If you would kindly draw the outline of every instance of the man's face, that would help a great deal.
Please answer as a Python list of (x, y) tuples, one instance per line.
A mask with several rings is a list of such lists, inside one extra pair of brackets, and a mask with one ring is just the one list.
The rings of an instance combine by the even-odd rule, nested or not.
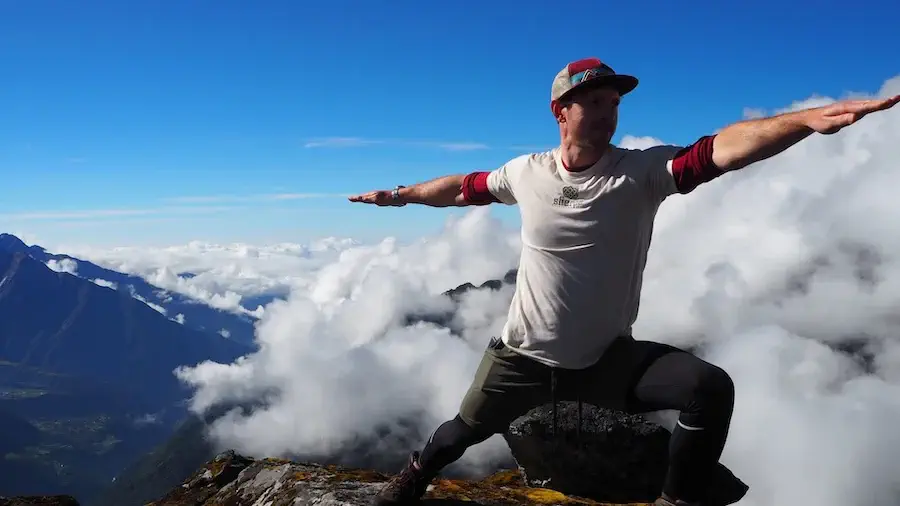
[(615, 89), (603, 87), (577, 92), (563, 101), (561, 114), (566, 126), (567, 137), (575, 144), (594, 149), (604, 149), (610, 142), (617, 128), (618, 114), (618, 107), (621, 99), (619, 94)]

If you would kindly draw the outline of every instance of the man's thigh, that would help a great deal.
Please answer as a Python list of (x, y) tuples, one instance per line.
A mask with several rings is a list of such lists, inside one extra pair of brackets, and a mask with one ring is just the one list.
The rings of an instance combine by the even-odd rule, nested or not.
[(663, 343), (636, 340), (629, 336), (616, 340), (597, 363), (584, 370), (585, 376), (581, 383), (588, 392), (580, 394), (583, 400), (598, 405), (630, 412), (644, 412), (673, 409), (680, 410), (689, 402), (698, 382), (703, 381), (711, 373), (722, 371), (688, 351)]
[(464, 422), (477, 430), (498, 433), (506, 431), (511, 422), (532, 408), (549, 401), (550, 397), (550, 369), (537, 362), (513, 352), (495, 337), (488, 346), (477, 369), (471, 385), (461, 404), (459, 413)]

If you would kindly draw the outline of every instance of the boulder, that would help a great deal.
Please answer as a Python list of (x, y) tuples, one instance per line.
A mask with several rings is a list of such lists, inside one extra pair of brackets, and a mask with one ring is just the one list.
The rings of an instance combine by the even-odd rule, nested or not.
[[(643, 417), (597, 407), (586, 403), (582, 404), (582, 419), (580, 435), (578, 429), (577, 402), (558, 402), (557, 407), (557, 435), (552, 434), (552, 403), (537, 407), (513, 422), (504, 436), (527, 486), (550, 488), (569, 495), (585, 497), (601, 502), (617, 503), (652, 502), (660, 495), (668, 464), (668, 447), (671, 434), (666, 428)], [(711, 479), (708, 501), (711, 505), (722, 506), (736, 502), (746, 494), (748, 487), (720, 463)]]

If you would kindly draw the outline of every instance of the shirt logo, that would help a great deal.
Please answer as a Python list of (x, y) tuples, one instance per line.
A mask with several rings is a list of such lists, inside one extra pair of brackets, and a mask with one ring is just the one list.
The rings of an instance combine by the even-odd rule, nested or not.
[(571, 201), (578, 199), (578, 191), (575, 187), (571, 186), (564, 186), (561, 191), (561, 196), (553, 199), (553, 205), (556, 206), (571, 207), (575, 205), (575, 203)]

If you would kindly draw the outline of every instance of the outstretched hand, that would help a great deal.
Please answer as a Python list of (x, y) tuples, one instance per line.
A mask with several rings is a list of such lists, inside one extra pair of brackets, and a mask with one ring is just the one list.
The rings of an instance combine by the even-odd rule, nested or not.
[(392, 198), (392, 190), (377, 190), (357, 195), (351, 196), (347, 199), (352, 202), (359, 202), (381, 206), (399, 206), (401, 203)]
[(858, 121), (869, 113), (890, 109), (900, 101), (900, 94), (889, 98), (874, 100), (845, 100), (826, 106), (809, 110), (806, 123), (808, 127), (821, 134), (832, 134)]

